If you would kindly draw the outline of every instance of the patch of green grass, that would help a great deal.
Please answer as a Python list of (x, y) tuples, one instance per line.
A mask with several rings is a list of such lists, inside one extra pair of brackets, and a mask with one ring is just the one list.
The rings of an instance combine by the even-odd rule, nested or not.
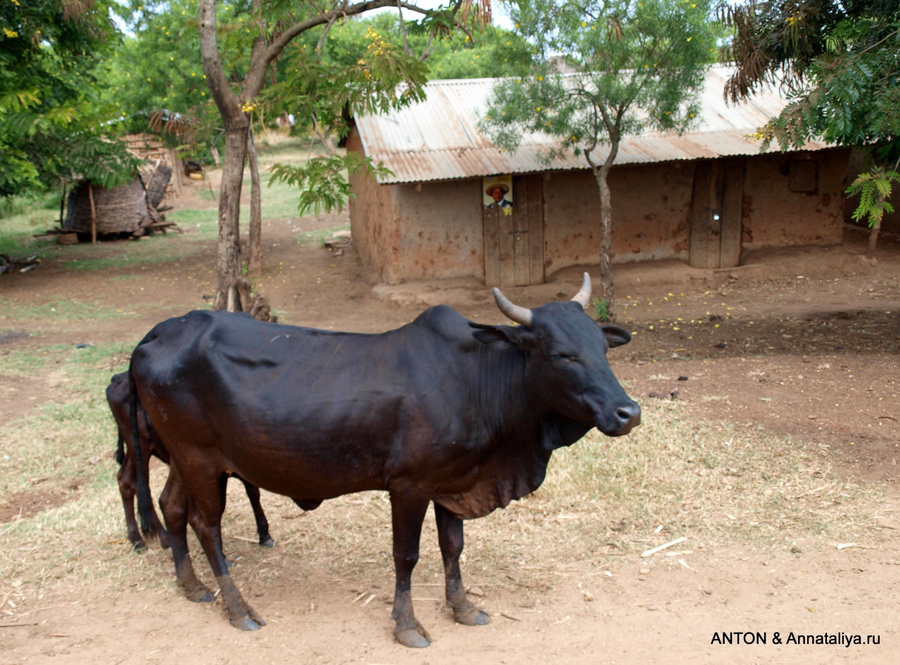
[(264, 220), (298, 217), (299, 190), (282, 182), (272, 182), (269, 174), (261, 175), (264, 203), (262, 212)]
[(120, 318), (128, 315), (113, 307), (101, 305), (91, 301), (83, 301), (64, 298), (56, 298), (46, 303), (21, 305), (0, 298), (0, 307), (3, 311), (3, 319), (14, 320), (43, 321), (49, 326), (61, 324), (73, 320), (111, 320)]
[[(257, 144), (259, 162), (261, 171), (270, 164), (278, 162), (291, 162), (306, 161), (310, 153), (310, 138), (296, 137), (288, 137), (270, 134)], [(312, 144), (312, 155), (324, 154), (326, 149), (317, 141)]]
[(335, 235), (337, 232), (350, 230), (350, 224), (345, 224), (334, 227), (312, 231), (302, 232), (293, 236), (293, 242), (303, 245), (323, 245), (325, 240)]
[(0, 206), (0, 252), (17, 258), (34, 253), (42, 254), (42, 250), (49, 245), (55, 245), (54, 241), (37, 239), (34, 236), (57, 226), (59, 215), (59, 196), (50, 194), (31, 197), (20, 197), (2, 202)]
[[(127, 358), (138, 341), (133, 342), (106, 343), (94, 346), (79, 347), (71, 345), (47, 345), (35, 350), (19, 350), (11, 352), (3, 357), (2, 374), (13, 376), (35, 376), (51, 366), (59, 366), (66, 375), (67, 379), (80, 386), (83, 391), (105, 390), (105, 384), (113, 373), (124, 371), (127, 367)], [(103, 375), (98, 377), (95, 373), (99, 370)]]
[(3, 357), (2, 374), (12, 376), (33, 376), (38, 372), (43, 371), (49, 364), (60, 362), (71, 350), (70, 346), (55, 345), (46, 347), (40, 350), (24, 350), (14, 351)]
[(202, 208), (198, 209), (187, 208), (179, 210), (166, 212), (166, 219), (174, 222), (184, 229), (196, 229), (199, 233), (201, 238), (215, 237), (217, 233), (218, 219), (218, 208)]
[(108, 246), (97, 246), (97, 253), (103, 252), (103, 256), (90, 257), (90, 249), (83, 253), (87, 258), (74, 258), (62, 261), (68, 266), (77, 270), (94, 271), (135, 265), (172, 262), (188, 256), (195, 251), (193, 247), (177, 240), (171, 236), (154, 236), (138, 241), (131, 241), (117, 245), (118, 253), (110, 253)]
[(139, 341), (135, 339), (130, 341), (105, 343), (78, 348), (67, 358), (64, 368), (68, 374), (74, 378), (85, 392), (92, 393), (99, 389), (105, 391), (106, 385), (112, 373), (126, 371), (130, 354)]
[[(13, 493), (24, 491), (37, 484), (49, 483), (47, 487), (60, 487), (73, 478), (93, 475), (92, 465), (112, 454), (116, 438), (114, 426), (105, 397), (105, 391), (112, 375), (125, 370), (134, 342), (110, 343), (81, 348), (69, 346), (51, 345), (37, 352), (11, 354), (4, 358), (4, 374), (28, 370), (32, 376), (38, 376), (52, 365), (54, 372), (53, 388), (55, 400), (44, 403), (37, 414), (14, 421), (0, 431), (0, 503)], [(35, 477), (42, 479), (39, 483), (34, 482)]]

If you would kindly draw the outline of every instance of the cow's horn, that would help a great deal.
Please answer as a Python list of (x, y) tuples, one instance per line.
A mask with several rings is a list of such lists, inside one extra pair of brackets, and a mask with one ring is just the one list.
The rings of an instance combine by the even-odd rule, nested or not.
[(497, 305), (501, 312), (507, 316), (511, 320), (525, 326), (531, 326), (533, 317), (531, 310), (514, 304), (501, 293), (499, 289), (495, 287), (493, 292)]
[(584, 308), (587, 308), (590, 303), (592, 292), (591, 280), (589, 275), (586, 271), (584, 274), (582, 287), (576, 295), (571, 300), (577, 302)]

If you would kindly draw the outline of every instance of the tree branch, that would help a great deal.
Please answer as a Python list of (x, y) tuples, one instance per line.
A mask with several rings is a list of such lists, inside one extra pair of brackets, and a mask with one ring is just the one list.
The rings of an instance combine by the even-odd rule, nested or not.
[[(340, 15), (353, 16), (384, 7), (398, 7), (426, 16), (432, 14), (432, 10), (423, 9), (415, 5), (399, 0), (365, 0), (367, 1), (351, 5), (342, 4), (340, 8), (334, 9), (293, 25), (278, 36), (268, 47), (266, 51), (263, 64), (267, 67), (272, 61), (276, 59), (291, 41), (299, 35), (308, 30), (333, 20)], [(251, 97), (258, 93), (260, 89), (256, 89)], [(256, 63), (252, 63), (252, 69)], [(252, 75), (248, 75), (248, 81)]]
[(224, 120), (235, 120), (235, 108), (240, 114), (240, 100), (232, 91), (226, 78), (217, 45), (216, 0), (199, 0), (199, 27), (201, 58), (204, 72), (214, 100)]

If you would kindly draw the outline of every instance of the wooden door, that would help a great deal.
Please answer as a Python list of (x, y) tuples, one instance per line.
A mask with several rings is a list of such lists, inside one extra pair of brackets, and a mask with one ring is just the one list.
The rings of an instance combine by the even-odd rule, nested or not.
[(701, 161), (696, 164), (693, 188), (691, 217), (689, 262), (692, 267), (703, 268), (726, 268), (738, 266), (740, 261), (742, 225), (742, 205), (745, 158), (737, 158)]
[(485, 283), (489, 286), (525, 286), (544, 283), (543, 216), (542, 176), (538, 174), (513, 177), (512, 208), (502, 208), (495, 206), (485, 207), (483, 212), (484, 232), (484, 259)]

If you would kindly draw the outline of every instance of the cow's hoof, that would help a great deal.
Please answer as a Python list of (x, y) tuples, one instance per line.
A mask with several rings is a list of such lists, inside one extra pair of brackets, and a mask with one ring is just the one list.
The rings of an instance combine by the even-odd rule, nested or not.
[(261, 547), (272, 548), (275, 546), (275, 541), (270, 537), (265, 540), (266, 541), (261, 541), (260, 544)]
[(394, 634), (396, 640), (404, 646), (412, 648), (425, 648), (430, 646), (430, 640), (417, 630), (415, 629), (409, 629), (401, 630), (397, 629)]
[(146, 551), (147, 547), (146, 543), (142, 540), (138, 541), (133, 541), (132, 543), (133, 551), (136, 553), (142, 553)]
[(258, 631), (265, 623), (260, 620), (259, 623), (252, 618), (245, 616), (243, 617), (237, 617), (230, 620), (230, 623), (237, 628), (244, 631)]
[(208, 589), (204, 586), (199, 584), (190, 589), (185, 589), (185, 595), (187, 599), (193, 602), (215, 602), (215, 595)]
[(470, 626), (478, 626), (490, 624), (490, 615), (486, 612), (473, 605), (466, 610), (458, 613), (454, 612), (454, 617), (457, 623)]

